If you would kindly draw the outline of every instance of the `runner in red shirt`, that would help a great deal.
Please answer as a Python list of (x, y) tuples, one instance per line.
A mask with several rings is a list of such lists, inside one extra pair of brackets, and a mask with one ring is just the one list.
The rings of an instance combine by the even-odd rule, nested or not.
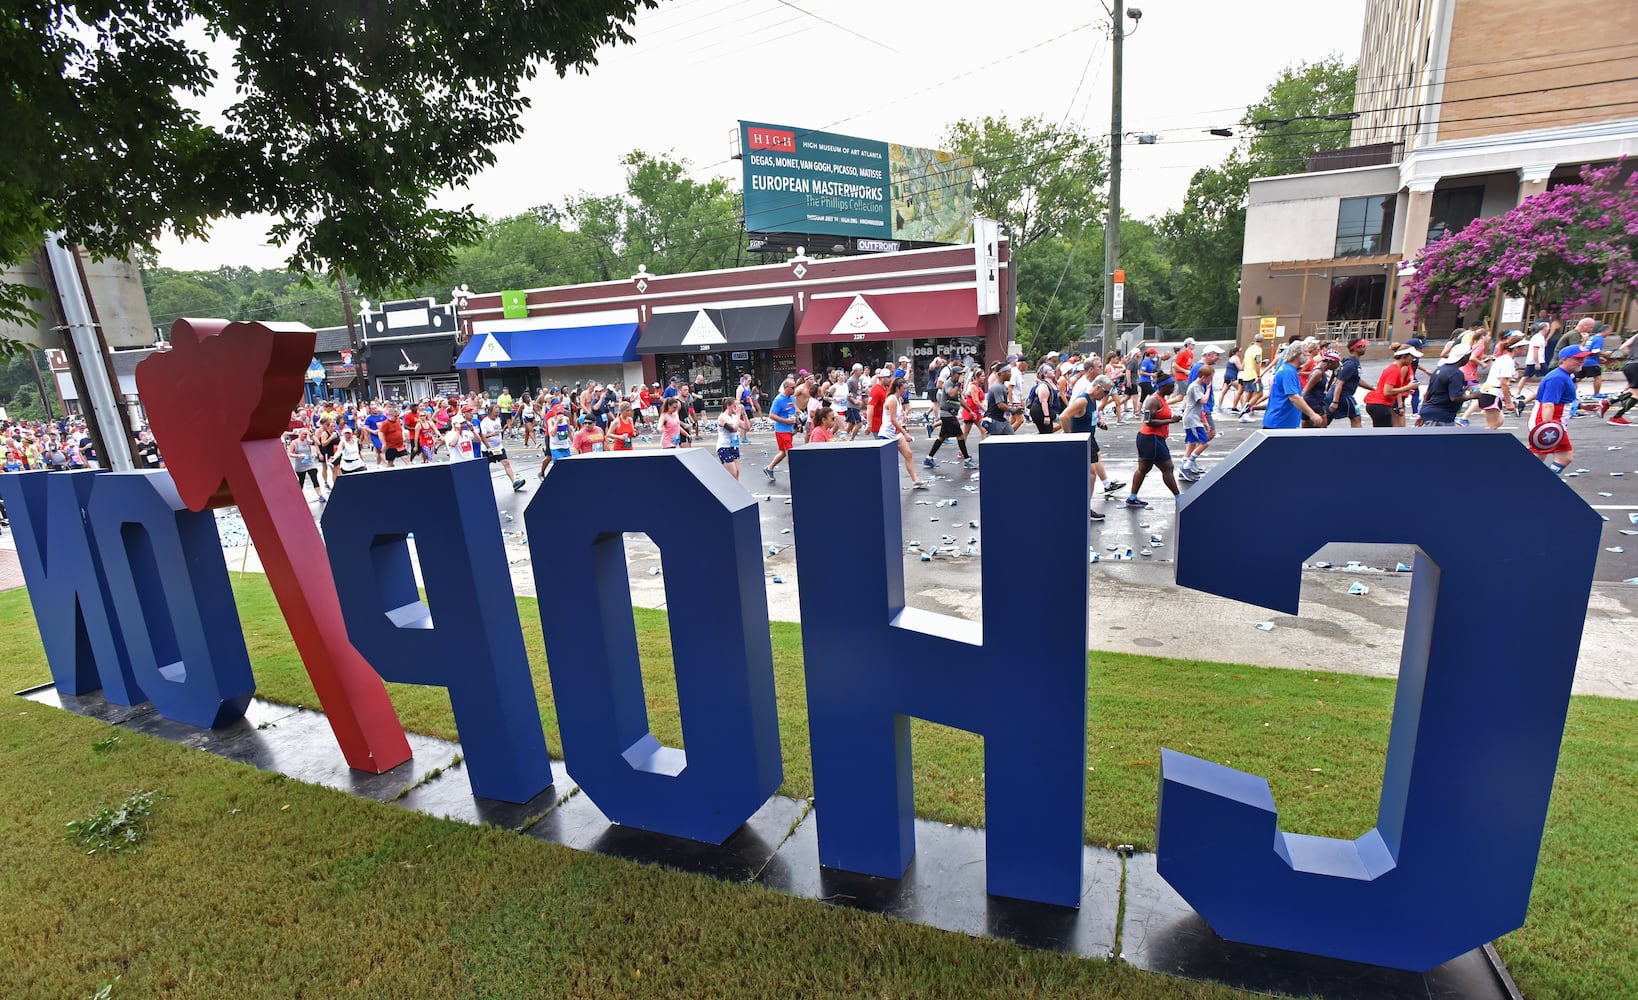
[(390, 467), (394, 465), (396, 460), (406, 456), (405, 443), (405, 430), (396, 407), (388, 407), (386, 418), (379, 426), (378, 430), (382, 441), (385, 464)]
[(1393, 363), (1388, 366), (1379, 378), (1376, 388), (1368, 392), (1364, 400), (1367, 412), (1371, 418), (1373, 428), (1403, 426), (1402, 405), (1402, 396), (1415, 388), (1410, 370), (1422, 353), (1409, 346), (1396, 349)]
[(1149, 395), (1141, 409), (1142, 420), (1137, 437), (1138, 466), (1132, 480), (1125, 506), (1143, 508), (1150, 506), (1137, 495), (1150, 468), (1158, 468), (1167, 487), (1175, 497), (1180, 491), (1174, 476), (1173, 465), (1167, 441), (1170, 425), (1182, 419), (1174, 414), (1160, 390)]
[(869, 407), (868, 430), (873, 435), (879, 433), (882, 424), (884, 403), (891, 391), (887, 384), (879, 374), (875, 383), (869, 391)]
[(632, 451), (636, 433), (632, 405), (628, 402), (622, 402), (620, 406), (618, 417), (610, 426), (607, 433), (608, 447), (613, 451)]

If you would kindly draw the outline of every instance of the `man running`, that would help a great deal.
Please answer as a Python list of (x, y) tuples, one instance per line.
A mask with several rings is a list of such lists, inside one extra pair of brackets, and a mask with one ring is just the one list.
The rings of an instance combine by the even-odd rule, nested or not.
[(1359, 338), (1349, 345), (1347, 358), (1342, 360), (1333, 382), (1328, 417), (1331, 424), (1346, 418), (1351, 428), (1361, 428), (1362, 422), (1357, 396), (1361, 375), (1361, 362), (1367, 347), (1367, 341)]
[(491, 404), (480, 425), (480, 436), (483, 442), (486, 457), (489, 464), (501, 463), (515, 493), (524, 490), (525, 481), (515, 473), (505, 450), (503, 436), (503, 427), (498, 404)]
[[(1089, 464), (1091, 479), (1090, 486), (1094, 489), (1102, 482), (1102, 494), (1107, 498), (1125, 486), (1124, 482), (1110, 480), (1101, 461), (1100, 449), (1096, 439), (1098, 404), (1108, 396), (1113, 386), (1112, 380), (1103, 375), (1088, 380), (1085, 372), (1071, 372), (1079, 376), (1071, 389), (1071, 397), (1059, 417), (1059, 431), (1066, 433), (1084, 433), (1089, 435)], [(1104, 514), (1089, 509), (1089, 519), (1096, 521), (1104, 520)]]
[[(1582, 345), (1571, 345), (1560, 350), (1558, 367), (1543, 378), (1539, 386), (1527, 441), (1528, 448), (1540, 458), (1555, 475), (1561, 475), (1574, 461), (1573, 447), (1570, 440), (1567, 421), (1571, 406), (1576, 402), (1575, 379), (1591, 355)], [(1554, 441), (1539, 432), (1541, 426), (1556, 422), (1561, 432)]]
[(951, 362), (945, 372), (943, 383), (936, 394), (934, 404), (939, 415), (938, 435), (922, 465), (930, 469), (936, 467), (935, 456), (948, 438), (955, 438), (965, 468), (970, 469), (976, 467), (969, 452), (960, 420), (964, 390), (962, 380), (964, 369), (960, 361)]
[(1313, 409), (1304, 398), (1302, 385), (1298, 369), (1306, 360), (1307, 347), (1300, 339), (1286, 345), (1282, 362), (1276, 370), (1261, 423), (1264, 429), (1295, 429), (1301, 427), (1304, 416), (1308, 418), (1314, 427), (1325, 427), (1325, 416)]
[(763, 469), (764, 475), (770, 482), (775, 481), (774, 469), (786, 459), (793, 444), (797, 423), (797, 413), (794, 395), (796, 383), (794, 378), (787, 377), (781, 385), (781, 391), (770, 406), (769, 415), (774, 424), (778, 453), (770, 464)]
[(1255, 420), (1254, 412), (1262, 402), (1262, 379), (1264, 372), (1264, 352), (1267, 335), (1259, 332), (1242, 354), (1242, 363), (1239, 374), (1240, 393), (1237, 401), (1241, 414), (1239, 421), (1249, 423)]

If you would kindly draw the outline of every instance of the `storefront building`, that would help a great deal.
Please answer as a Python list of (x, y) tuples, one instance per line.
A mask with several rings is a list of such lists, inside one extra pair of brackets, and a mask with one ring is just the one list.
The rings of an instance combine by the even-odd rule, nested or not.
[(853, 363), (862, 363), (868, 371), (894, 366), (899, 358), (910, 358), (912, 385), (918, 391), (925, 382), (930, 362), (936, 357), (959, 358), (965, 363), (983, 365), (1000, 357), (1000, 351), (988, 352), (984, 327), (977, 312), (976, 291), (969, 286), (894, 289), (870, 293), (826, 293), (814, 296), (798, 333), (798, 342), (809, 346), (817, 371), (850, 370)]
[(777, 374), (796, 370), (794, 309), (787, 299), (777, 298), (656, 307), (645, 326), (636, 350), (652, 360), (658, 382), (663, 388), (673, 378), (690, 385), (693, 393), (715, 407), (736, 394), (742, 376), (749, 375), (759, 391), (767, 389)]
[(505, 391), (515, 398), (557, 388), (568, 389), (594, 381), (628, 388), (643, 378), (636, 351), (638, 335), (636, 308), (582, 311), (516, 318), (480, 319), (470, 322), (471, 335), (455, 364), (464, 373), (468, 391), (487, 391), (493, 398)]
[[(587, 314), (626, 309), (636, 324), (635, 352), (642, 374), (621, 379), (627, 390), (633, 382), (665, 385), (673, 376), (686, 381), (713, 407), (732, 394), (744, 374), (752, 375), (767, 399), (785, 377), (801, 370), (850, 369), (854, 362), (877, 368), (910, 357), (918, 387), (932, 358), (941, 353), (989, 363), (1002, 358), (1013, 335), (1013, 298), (1008, 242), (1000, 238), (989, 243), (818, 260), (798, 255), (785, 263), (673, 275), (654, 275), (643, 269), (627, 280), (506, 293), (516, 317), (506, 318), (502, 292), (473, 294), (462, 305), (460, 324), (473, 336), (555, 328), (563, 340), (587, 338)], [(496, 358), (497, 349), (515, 361), (519, 354), (507, 343), (489, 345), (490, 360), (478, 365), (482, 344), (462, 352), (470, 377), (487, 379), (507, 365)]]
[(367, 302), (361, 303), (366, 372), (373, 399), (406, 403), (460, 392), (460, 380), (454, 365), (456, 354), (456, 313), (454, 304), (437, 305), (429, 298), (384, 303), (372, 311)]

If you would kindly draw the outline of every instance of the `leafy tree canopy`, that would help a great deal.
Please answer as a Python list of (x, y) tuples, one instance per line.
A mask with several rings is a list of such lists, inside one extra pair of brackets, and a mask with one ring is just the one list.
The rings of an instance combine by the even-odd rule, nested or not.
[[(147, 248), (166, 230), (186, 238), (204, 236), (212, 219), (261, 211), (278, 218), (269, 236), (293, 246), (290, 267), (325, 272), (343, 265), (370, 288), (404, 287), (450, 269), (455, 248), (481, 233), (481, 220), (469, 209), (437, 209), (430, 204), (438, 190), (462, 185), (495, 160), (492, 146), (517, 139), (528, 100), (519, 90), (545, 65), (560, 75), (588, 71), (600, 46), (627, 42), (636, 11), (657, 6), (657, 0), (584, 0), (578, 3), (488, 4), (321, 4), (301, 8), (242, 0), (205, 4), (184, 0), (107, 0), (101, 3), (23, 1), (0, 15), (0, 121), (5, 123), (7, 169), (0, 173), (0, 264), (14, 264), (42, 244), (51, 230), (101, 255)], [(201, 25), (211, 37), (235, 42), (233, 98), (220, 128), (205, 123), (195, 106), (217, 79), (203, 51), (190, 41)], [(0, 312), (19, 318), (16, 293), (3, 292)]]
[(978, 121), (960, 120), (949, 126), (944, 140), (947, 150), (974, 160), (974, 198), (976, 214), (1000, 221), (1016, 250), (1048, 236), (1074, 238), (1085, 224), (1106, 216), (1107, 157), (1098, 140), (1078, 126), (1055, 125), (1036, 116), (1017, 121), (987, 116)]
[(1193, 175), (1182, 207), (1161, 219), (1160, 227), (1170, 245), (1177, 325), (1189, 327), (1229, 326), (1238, 324), (1239, 285), (1243, 255), (1246, 199), (1252, 178), (1300, 172), (1313, 152), (1347, 146), (1358, 66), (1333, 58), (1286, 68), (1259, 101), (1248, 107), (1241, 126), (1252, 130), (1248, 138), (1242, 139), (1221, 166), (1204, 168)]

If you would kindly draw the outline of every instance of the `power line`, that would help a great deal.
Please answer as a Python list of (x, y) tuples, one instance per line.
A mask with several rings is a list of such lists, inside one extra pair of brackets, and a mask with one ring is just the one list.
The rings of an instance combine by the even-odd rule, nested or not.
[(892, 47), (829, 19), (807, 10), (788, 0), (775, 0), (779, 4), (797, 11), (804, 15), (820, 21), (846, 33), (895, 54), (902, 54)]

